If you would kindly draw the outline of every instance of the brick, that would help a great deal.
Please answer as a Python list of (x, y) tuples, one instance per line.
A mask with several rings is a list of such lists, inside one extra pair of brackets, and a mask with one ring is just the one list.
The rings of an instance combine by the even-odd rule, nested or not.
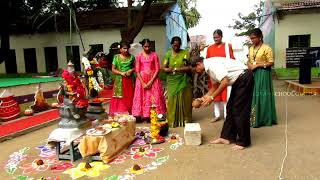
[(184, 130), (184, 134), (185, 144), (188, 145), (200, 145), (201, 143), (201, 128), (199, 123), (186, 123), (185, 126)]

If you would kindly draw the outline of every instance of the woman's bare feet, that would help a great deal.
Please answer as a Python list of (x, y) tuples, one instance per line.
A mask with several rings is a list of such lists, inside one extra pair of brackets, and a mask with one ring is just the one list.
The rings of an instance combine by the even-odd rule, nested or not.
[(245, 147), (238, 145), (233, 146), (231, 149), (234, 150), (241, 150), (245, 149)]
[(230, 141), (226, 139), (220, 138), (217, 139), (209, 142), (212, 144), (230, 144)]

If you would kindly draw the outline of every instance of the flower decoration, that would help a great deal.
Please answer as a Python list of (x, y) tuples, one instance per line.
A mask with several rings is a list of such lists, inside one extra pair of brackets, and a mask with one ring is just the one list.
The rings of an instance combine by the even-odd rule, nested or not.
[(73, 165), (73, 164), (69, 162), (60, 162), (56, 164), (51, 167), (51, 170), (54, 171), (64, 171), (74, 166)]
[(149, 164), (145, 166), (145, 169), (148, 170), (148, 171), (157, 169), (157, 167), (163, 164), (167, 161), (169, 160), (169, 156), (163, 156), (165, 157), (160, 157), (156, 159), (156, 160)]
[(142, 131), (137, 131), (135, 134), (136, 139), (133, 143), (133, 145), (142, 145), (149, 144), (151, 140), (150, 137), (151, 139), (151, 134), (149, 130), (140, 130)]
[(135, 176), (131, 174), (125, 174), (123, 175), (113, 175), (104, 179), (105, 180), (132, 180)]
[(19, 163), (22, 161), (27, 159), (26, 151), (27, 152), (30, 148), (28, 147), (26, 147), (21, 149), (17, 152), (15, 152), (9, 156), (11, 158), (7, 161), (7, 165), (6, 163), (5, 168), (6, 172), (12, 175), (18, 168)]
[(23, 174), (25, 174), (36, 173), (45, 171), (49, 169), (50, 165), (54, 164), (56, 162), (55, 158), (50, 158), (48, 159), (35, 159), (32, 163), (28, 163), (21, 166), (20, 167), (22, 170), (23, 168)]
[(33, 180), (33, 178), (31, 177), (20, 175), (16, 177), (16, 180)]
[(152, 144), (156, 144), (165, 142), (165, 140), (163, 136), (165, 134), (167, 134), (168, 128), (168, 124), (166, 118), (164, 121), (163, 119), (163, 115), (161, 114), (157, 115), (156, 111), (155, 106), (152, 106), (150, 111), (151, 127), (151, 132)]
[(63, 172), (64, 174), (68, 174), (70, 175), (72, 179), (77, 179), (83, 177), (83, 176), (96, 177), (100, 176), (100, 172), (101, 170), (105, 170), (109, 168), (111, 166), (103, 164), (103, 162), (93, 162), (89, 163), (90, 167), (88, 167), (88, 162), (86, 167), (86, 163), (80, 163), (77, 167), (69, 169)]
[[(34, 178), (26, 176), (20, 175), (16, 177), (16, 180), (34, 180)], [(59, 180), (59, 178), (55, 177), (57, 178), (47, 177), (41, 177), (38, 179), (36, 180)]]
[(134, 165), (125, 171), (128, 173), (132, 175), (139, 175), (144, 173), (145, 172), (145, 168), (141, 165), (136, 164)]
[(174, 134), (169, 134), (167, 138), (165, 139), (169, 142), (172, 143), (183, 142), (183, 139), (181, 138), (179, 134), (172, 133)]
[(162, 151), (164, 149), (162, 148), (154, 148), (150, 145), (144, 145), (146, 146), (135, 147), (131, 147), (131, 158), (134, 160), (144, 157), (153, 158), (157, 157), (157, 153)]
[(170, 145), (170, 149), (175, 150), (177, 150), (179, 146), (180, 147), (182, 144), (183, 146), (183, 138), (181, 138), (179, 134), (173, 133), (174, 134), (169, 134), (167, 139), (166, 140), (171, 143), (173, 144)]
[(82, 59), (81, 60), (84, 65), (85, 72), (88, 77), (88, 79), (89, 85), (88, 83), (89, 92), (93, 89), (97, 91), (98, 92), (102, 91), (103, 89), (104, 88), (100, 87), (104, 85), (103, 73), (102, 75), (101, 68), (97, 66), (96, 65), (96, 60), (91, 62), (89, 61), (87, 57), (82, 57)]
[(35, 148), (40, 150), (40, 154), (39, 156), (43, 158), (48, 158), (52, 157), (56, 155), (55, 149), (52, 149), (46, 145), (42, 145)]
[(137, 139), (136, 137), (136, 139), (133, 143), (132, 145), (137, 146), (145, 145), (148, 144), (148, 140), (141, 139)]
[(125, 162), (126, 158), (126, 156), (122, 154), (118, 156), (108, 164), (120, 164), (124, 162)]
[(59, 178), (46, 177), (42, 177), (37, 180), (59, 180)]
[(90, 76), (93, 75), (93, 70), (90, 68), (88, 68), (86, 72), (88, 73), (86, 74)]
[(148, 130), (140, 130), (142, 131), (137, 131), (135, 134), (136, 138), (141, 139), (145, 139), (149, 137), (150, 135), (150, 131)]
[(66, 97), (73, 101), (73, 105), (74, 103), (76, 107), (80, 108), (88, 106), (88, 101), (86, 97), (86, 92), (84, 84), (81, 80), (78, 74), (73, 72), (69, 72), (65, 70), (64, 70), (61, 76), (64, 80), (62, 86), (61, 84), (60, 90), (58, 94), (63, 92), (65, 91), (68, 93), (63, 93), (65, 97)]

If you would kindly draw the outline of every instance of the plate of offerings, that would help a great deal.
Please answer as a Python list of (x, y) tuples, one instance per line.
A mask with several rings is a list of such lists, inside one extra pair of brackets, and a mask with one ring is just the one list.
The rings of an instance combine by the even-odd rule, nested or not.
[(87, 135), (98, 136), (105, 135), (111, 132), (112, 130), (112, 129), (99, 126), (99, 127), (88, 129), (86, 132)]

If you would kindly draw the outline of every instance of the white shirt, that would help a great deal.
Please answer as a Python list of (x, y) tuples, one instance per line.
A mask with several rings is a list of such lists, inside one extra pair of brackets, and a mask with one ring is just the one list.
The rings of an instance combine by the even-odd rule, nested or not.
[(205, 70), (210, 77), (216, 82), (221, 82), (224, 77), (227, 77), (229, 80), (229, 85), (232, 85), (243, 71), (248, 67), (241, 62), (242, 61), (236, 60), (235, 60), (223, 57), (214, 57), (210, 58), (204, 59), (203, 63), (204, 63)]

